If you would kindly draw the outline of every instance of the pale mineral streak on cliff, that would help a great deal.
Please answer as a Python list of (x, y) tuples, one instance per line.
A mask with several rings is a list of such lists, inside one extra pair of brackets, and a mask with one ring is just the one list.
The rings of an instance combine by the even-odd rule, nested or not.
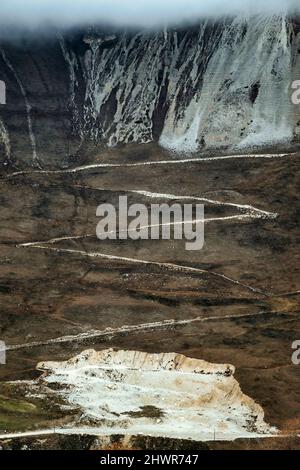
[[(30, 143), (35, 167), (39, 161), (49, 165), (49, 151), (58, 167), (60, 162), (57, 152), (63, 159), (70, 149), (65, 140), (70, 140), (72, 149), (79, 149), (83, 143), (103, 147), (114, 147), (120, 144), (157, 142), (163, 147), (182, 155), (197, 152), (248, 152), (252, 149), (282, 145), (290, 149), (300, 139), (298, 114), (291, 100), (291, 84), (297, 77), (299, 66), (299, 32), (290, 17), (282, 15), (259, 16), (251, 15), (205, 20), (186, 28), (173, 28), (157, 31), (138, 31), (120, 30), (114, 35), (99, 26), (91, 36), (86, 29), (78, 35), (66, 34), (55, 37), (50, 45), (40, 48), (32, 40), (29, 53), (36, 58), (29, 75), (20, 57), (29, 50), (11, 46), (7, 53), (2, 49), (4, 71), (20, 89), (19, 101), (25, 101), (30, 142), (24, 142), (20, 150), (15, 141), (15, 103), (7, 103), (8, 112), (3, 117), (3, 123), (9, 134), (13, 159), (25, 161), (24, 151)], [(55, 144), (44, 147), (44, 140), (49, 133)], [(46, 88), (39, 72), (45, 66)], [(58, 86), (53, 98), (49, 99), (49, 91)], [(32, 75), (36, 74), (37, 87), (32, 87)]]
[[(0, 48), (0, 52), (2, 56), (4, 62), (8, 68), (12, 73), (19, 87), (24, 100), (27, 116), (28, 131), (32, 149), (32, 156), (33, 164), (39, 168), (41, 168), (40, 162), (37, 153), (37, 148), (35, 135), (33, 129), (33, 123), (31, 114), (32, 112), (32, 107), (29, 101), (27, 92), (19, 75), (10, 61), (8, 57), (3, 48)], [(6, 152), (8, 151), (7, 142), (9, 142), (9, 135), (6, 131), (6, 135), (5, 144)], [(9, 146), (9, 154), (11, 150)]]
[[(250, 18), (237, 17), (225, 25), (220, 36), (215, 33), (210, 39), (210, 45), (212, 52), (202, 76), (202, 85), (193, 86), (194, 92), (190, 101), (179, 102), (182, 95), (178, 82), (175, 87), (176, 92), (171, 99), (171, 104), (160, 139), (161, 144), (176, 151), (195, 151), (204, 146), (217, 148), (226, 145), (229, 141), (238, 148), (246, 148), (292, 141), (295, 124), (288, 86), (292, 70), (292, 50), (289, 38), (291, 33), (289, 24), (285, 16), (274, 16), (268, 17), (254, 16)], [(201, 48), (202, 40), (199, 32), (200, 43), (197, 49)]]
[(296, 123), (287, 85), (293, 73), (293, 58), (296, 41), (291, 33), (291, 25), (287, 17), (279, 15), (266, 16), (239, 16), (221, 21), (203, 21), (191, 31), (160, 31), (148, 34), (124, 32), (111, 41), (107, 48), (105, 38), (101, 38), (101, 32), (87, 42), (89, 48), (80, 60), (85, 82), (85, 101), (81, 118), (81, 129), (83, 134), (95, 140), (105, 141), (109, 146), (132, 142), (147, 143), (158, 139), (163, 147), (182, 153), (195, 152), (204, 148), (216, 149), (229, 146), (237, 148), (248, 148), (279, 143), (288, 143), (292, 141)]
[(2, 142), (4, 146), (5, 154), (7, 162), (11, 161), (10, 160), (11, 150), (11, 146), (9, 134), (7, 129), (0, 115), (0, 142)]

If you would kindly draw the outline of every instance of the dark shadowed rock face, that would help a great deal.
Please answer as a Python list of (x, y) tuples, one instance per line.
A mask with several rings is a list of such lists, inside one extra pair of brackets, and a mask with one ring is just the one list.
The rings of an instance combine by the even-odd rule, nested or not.
[(219, 22), (205, 21), (186, 30), (174, 29), (157, 32), (102, 32), (99, 27), (93, 31), (57, 36), (42, 41), (33, 37), (15, 42), (2, 40), (0, 46), (0, 79), (5, 81), (7, 88), (7, 105), (0, 107), (0, 148), (2, 161), (22, 161), (34, 166), (71, 164), (72, 159), (66, 157), (75, 154), (84, 147), (115, 146), (119, 144), (159, 142), (161, 146), (181, 153), (198, 151), (235, 149), (239, 151), (263, 145), (288, 144), (299, 140), (299, 112), (291, 102), (291, 82), (300, 76), (299, 46), (300, 42), (299, 22), (278, 16), (268, 18), (256, 17), (227, 19)]

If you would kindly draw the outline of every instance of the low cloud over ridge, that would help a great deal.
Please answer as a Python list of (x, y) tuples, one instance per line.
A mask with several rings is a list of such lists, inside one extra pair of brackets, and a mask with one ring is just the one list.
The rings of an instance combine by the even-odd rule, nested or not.
[(92, 23), (105, 23), (120, 26), (133, 26), (152, 27), (187, 21), (193, 21), (198, 18), (215, 16), (232, 15), (241, 13), (250, 14), (260, 13), (275, 14), (288, 10), (300, 12), (300, 0), (268, 0), (264, 2), (260, 0), (1, 0), (0, 7), (0, 27), (14, 26), (22, 28), (36, 29), (47, 24), (58, 27), (77, 27)]

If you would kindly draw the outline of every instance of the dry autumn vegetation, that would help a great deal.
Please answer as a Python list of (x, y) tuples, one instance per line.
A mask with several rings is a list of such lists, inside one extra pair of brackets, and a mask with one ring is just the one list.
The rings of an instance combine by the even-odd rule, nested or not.
[[(116, 449), (123, 448), (208, 449), (251, 449), (300, 448), (300, 369), (291, 362), (293, 340), (300, 339), (299, 294), (299, 107), (292, 105), (290, 84), (300, 75), (299, 50), (300, 39), (299, 20), (286, 17), (202, 21), (195, 26), (153, 32), (105, 31), (98, 28), (55, 36), (42, 41), (27, 37), (20, 42), (0, 38), (0, 77), (5, 79), (8, 100), (0, 109), (0, 336), (7, 344), (7, 364), (0, 366), (0, 444), (2, 448)], [(148, 209), (152, 203), (205, 203), (205, 244), (202, 250), (190, 252), (185, 249), (185, 240), (98, 240), (96, 209), (102, 202), (117, 205), (121, 195), (127, 195), (129, 204), (143, 203)], [(169, 371), (166, 357), (173, 361)]]

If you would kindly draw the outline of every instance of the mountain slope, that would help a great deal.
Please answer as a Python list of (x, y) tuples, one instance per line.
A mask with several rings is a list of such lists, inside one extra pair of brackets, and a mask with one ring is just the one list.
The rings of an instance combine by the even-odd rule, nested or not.
[(291, 101), (291, 82), (300, 77), (300, 22), (279, 16), (265, 17), (254, 16), (248, 19), (237, 17), (215, 22), (207, 20), (186, 29), (173, 29), (156, 32), (101, 31), (98, 27), (92, 31), (63, 35), (41, 40), (26, 38), (21, 41), (2, 41), (0, 47), (0, 78), (6, 82), (8, 104), (0, 108), (0, 147), (3, 161), (23, 161), (33, 166), (60, 165), (64, 158), (86, 145), (113, 146), (120, 144), (159, 142), (161, 146), (179, 153), (214, 150), (243, 150), (259, 146), (288, 145), (299, 140), (300, 132), (299, 119), (300, 111)]

